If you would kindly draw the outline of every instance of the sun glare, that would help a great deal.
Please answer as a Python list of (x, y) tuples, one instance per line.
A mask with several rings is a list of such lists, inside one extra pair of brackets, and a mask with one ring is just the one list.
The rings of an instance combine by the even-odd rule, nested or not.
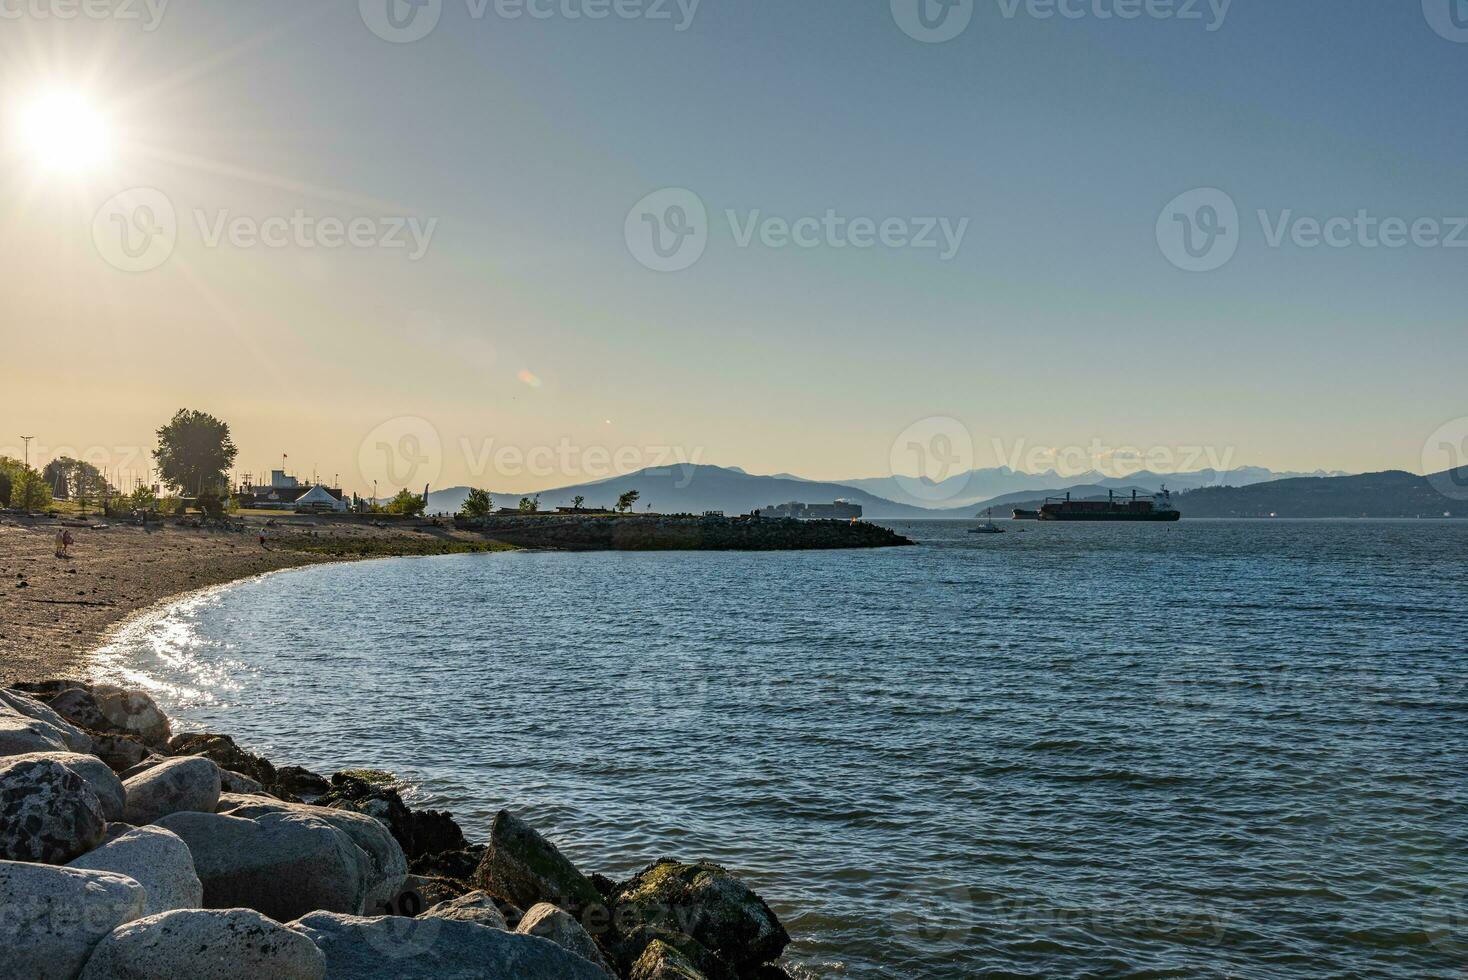
[(23, 147), (39, 166), (52, 172), (79, 173), (92, 169), (106, 162), (111, 153), (113, 133), (103, 113), (83, 96), (66, 91), (51, 91), (36, 96), (22, 106), (19, 115), (19, 138)]

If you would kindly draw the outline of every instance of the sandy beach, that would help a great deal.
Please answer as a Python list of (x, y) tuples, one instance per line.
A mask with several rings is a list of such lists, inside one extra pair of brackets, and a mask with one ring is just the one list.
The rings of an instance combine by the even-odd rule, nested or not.
[[(423, 524), (377, 527), (370, 525), (315, 525), (308, 520), (283, 519), (267, 529), (264, 518), (246, 517), (243, 531), (204, 530), (171, 523), (143, 528), (106, 522), (0, 516), (0, 681), (9, 683), (80, 675), (88, 652), (101, 643), (109, 631), (139, 611), (188, 592), (278, 570), (328, 562), (400, 555), (429, 555), (506, 547), (481, 536)], [(55, 537), (64, 526), (76, 539), (67, 558), (55, 557)], [(264, 527), (268, 546), (262, 549), (257, 536)]]

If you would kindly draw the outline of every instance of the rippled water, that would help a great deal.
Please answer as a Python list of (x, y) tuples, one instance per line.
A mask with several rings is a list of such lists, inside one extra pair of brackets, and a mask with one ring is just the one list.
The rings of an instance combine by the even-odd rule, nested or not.
[(97, 668), (154, 685), (168, 708), (191, 724), (227, 732), (279, 762), (389, 768), (414, 781), (418, 797), (455, 810), (472, 839), (502, 805), (520, 810), (585, 868), (620, 876), (661, 854), (715, 858), (749, 878), (791, 927), (793, 960), (816, 977), (1119, 976), (1462, 976), (1468, 960), (1468, 522), (1184, 522), (1178, 525), (1029, 525), (1002, 536), (968, 536), (960, 523), (896, 525), (922, 547), (858, 553), (712, 554), (504, 554), (319, 567), (256, 580), (190, 600), (127, 630)]

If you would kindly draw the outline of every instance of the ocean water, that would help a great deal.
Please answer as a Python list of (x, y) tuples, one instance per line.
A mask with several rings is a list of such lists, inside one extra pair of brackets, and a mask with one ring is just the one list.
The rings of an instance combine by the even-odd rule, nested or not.
[(289, 572), (202, 594), (132, 625), (97, 659), (97, 673), (147, 684), (186, 726), (223, 731), (279, 763), (390, 768), (411, 782), (416, 800), (453, 810), (471, 838), (484, 839), (492, 813), (508, 805), (533, 822), (585, 869), (622, 877), (661, 855), (715, 859), (740, 873), (770, 901), (795, 938), (789, 957), (804, 977), (1463, 977), (1468, 966), (1468, 522), (1185, 522), (1175, 525), (1012, 525), (1005, 536), (969, 536), (963, 523), (894, 524), (920, 547), (870, 552), (753, 554), (513, 554), (370, 562)]

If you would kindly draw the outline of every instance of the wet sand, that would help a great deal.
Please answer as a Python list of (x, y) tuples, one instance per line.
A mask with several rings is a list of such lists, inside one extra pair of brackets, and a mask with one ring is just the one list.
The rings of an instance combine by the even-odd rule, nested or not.
[(278, 527), (266, 528), (268, 548), (262, 548), (257, 537), (265, 518), (246, 517), (244, 531), (203, 530), (171, 524), (144, 528), (94, 520), (89, 524), (68, 520), (64, 525), (76, 539), (67, 558), (55, 557), (55, 538), (63, 523), (53, 519), (0, 516), (0, 684), (82, 675), (89, 652), (127, 618), (158, 603), (197, 590), (272, 571), (327, 562), (399, 555), (417, 555), (500, 549), (506, 547), (477, 535), (429, 526), (311, 525), (309, 519), (285, 518)]

